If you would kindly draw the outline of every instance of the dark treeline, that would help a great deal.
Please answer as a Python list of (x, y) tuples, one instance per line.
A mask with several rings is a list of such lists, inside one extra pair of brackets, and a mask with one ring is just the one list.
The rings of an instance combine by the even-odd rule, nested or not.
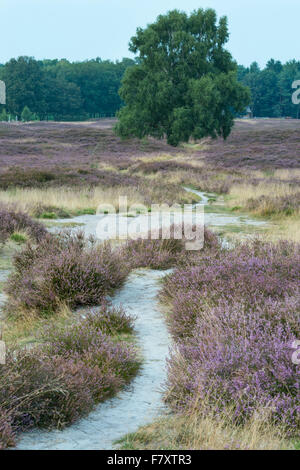
[[(30, 57), (21, 57), (17, 59), (12, 59), (4, 65), (0, 65), (0, 79), (6, 83), (7, 95), (7, 101), (6, 106), (0, 105), (0, 120), (7, 120), (9, 115), (27, 120), (33, 119), (74, 120), (81, 120), (101, 117), (114, 116), (123, 104), (118, 93), (125, 70), (135, 64), (134, 60), (126, 58), (119, 62), (103, 61), (99, 58), (93, 60), (72, 63), (65, 59), (59, 60), (36, 60)], [(300, 62), (293, 60), (285, 64), (271, 59), (264, 69), (260, 69), (257, 63), (253, 63), (250, 67), (238, 66), (238, 80), (251, 89), (251, 100), (250, 107), (254, 117), (287, 117), (300, 118), (300, 107), (292, 103), (292, 82), (300, 79)]]
[(124, 59), (119, 62), (103, 61), (99, 58), (87, 61), (71, 63), (65, 59), (59, 60), (48, 60), (38, 61), (30, 57), (21, 57), (12, 60), (0, 67), (0, 79), (6, 83), (7, 102), (5, 107), (1, 105), (2, 111), (2, 118), (6, 118), (4, 113), (21, 118), (23, 113), (27, 121), (30, 116), (34, 119), (75, 120), (82, 120), (90, 118), (105, 116), (114, 116), (121, 106), (121, 101), (118, 92), (122, 78), (127, 67), (136, 64), (132, 59)]
[(264, 69), (260, 69), (256, 61), (248, 68), (241, 66), (238, 67), (238, 78), (242, 83), (250, 88), (251, 92), (251, 110), (254, 117), (287, 117), (300, 118), (300, 106), (292, 103), (292, 95), (293, 91), (292, 86), (293, 82), (300, 79), (300, 61), (293, 60), (284, 64), (271, 58)]

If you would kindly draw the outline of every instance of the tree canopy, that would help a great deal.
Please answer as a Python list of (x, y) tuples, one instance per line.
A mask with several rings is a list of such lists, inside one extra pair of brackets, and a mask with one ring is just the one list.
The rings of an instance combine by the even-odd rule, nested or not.
[(20, 57), (16, 59), (12, 59), (0, 68), (0, 79), (6, 82), (7, 101), (6, 110), (9, 114), (16, 115), (20, 118), (24, 108), (27, 107), (41, 119), (67, 120), (72, 119), (79, 120), (102, 116), (114, 116), (123, 104), (118, 93), (123, 75), (127, 67), (136, 63), (131, 59), (124, 59), (120, 62), (103, 61), (99, 58), (87, 61), (71, 63), (65, 59), (59, 60), (48, 60), (38, 61), (31, 57)]
[(123, 137), (136, 136), (140, 138), (149, 135), (159, 138), (166, 136), (169, 144), (176, 146), (181, 142), (188, 141), (190, 137), (197, 139), (207, 136), (215, 137), (220, 136), (225, 138), (230, 134), (236, 113), (243, 111), (250, 101), (249, 90), (237, 81), (237, 67), (230, 54), (224, 47), (229, 37), (226, 17), (221, 17), (218, 23), (216, 13), (213, 9), (199, 9), (189, 16), (182, 12), (175, 10), (158, 17), (157, 21), (144, 29), (139, 28), (130, 43), (130, 51), (138, 55), (138, 64), (128, 69), (125, 73), (120, 93), (125, 105), (118, 114), (119, 120), (116, 131)]
[(290, 61), (284, 64), (271, 58), (264, 69), (261, 69), (255, 61), (249, 68), (238, 66), (238, 77), (239, 81), (250, 88), (251, 94), (251, 108), (254, 117), (269, 117), (271, 118), (286, 117), (300, 118), (300, 105), (295, 105), (292, 101), (292, 86), (293, 82), (300, 79), (300, 62), (295, 60)]
[[(22, 112), (26, 106), (32, 114), (31, 119), (76, 120), (113, 116), (126, 104), (120, 115), (119, 134), (126, 137), (151, 135), (161, 137), (167, 135), (169, 142), (175, 145), (191, 136), (196, 138), (208, 135), (226, 137), (230, 131), (233, 117), (246, 111), (245, 101), (250, 105), (254, 117), (285, 117), (300, 118), (300, 106), (292, 102), (293, 82), (300, 79), (300, 61), (292, 60), (284, 64), (272, 58), (263, 69), (255, 62), (248, 67), (237, 66), (225, 48), (228, 32), (226, 19), (222, 17), (218, 23), (214, 10), (199, 10), (188, 16), (177, 11), (159, 17), (156, 23), (143, 30), (139, 28), (129, 47), (137, 56), (135, 60), (130, 59), (114, 62), (98, 58), (81, 62), (70, 62), (66, 59), (36, 60), (32, 57), (19, 57), (0, 65), (0, 79), (6, 83), (6, 105), (0, 105), (0, 121), (17, 117), (22, 120)], [(250, 99), (242, 86), (237, 85), (236, 79), (252, 93)], [(118, 92), (124, 77), (121, 93), (122, 100)]]

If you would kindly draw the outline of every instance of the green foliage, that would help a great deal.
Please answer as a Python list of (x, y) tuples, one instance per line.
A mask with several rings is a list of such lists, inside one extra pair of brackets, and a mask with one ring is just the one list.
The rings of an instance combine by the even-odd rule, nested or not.
[(3, 108), (0, 114), (0, 122), (3, 121), (8, 121), (8, 115), (5, 108)]
[(57, 214), (54, 212), (45, 212), (40, 215), (41, 220), (42, 219), (55, 219), (57, 218)]
[(222, 17), (217, 24), (216, 11), (199, 9), (190, 15), (174, 10), (163, 16), (159, 16), (156, 22), (145, 29), (138, 29), (135, 37), (131, 38), (130, 49), (133, 53), (139, 53), (138, 64), (126, 71), (120, 93), (126, 105), (119, 113), (120, 121), (116, 129), (119, 135), (125, 138), (133, 136), (140, 138), (149, 135), (159, 138), (166, 136), (169, 144), (176, 146), (181, 142), (187, 142), (191, 136), (196, 139), (208, 136), (214, 137), (221, 136), (225, 138), (230, 134), (235, 114), (242, 111), (250, 100), (248, 90), (236, 81), (236, 65), (230, 54), (224, 47), (229, 37), (226, 18)]
[(16, 232), (15, 232), (11, 235), (10, 239), (15, 242), (20, 244), (24, 243), (28, 240), (28, 236), (22, 233)]
[(25, 106), (21, 114), (21, 117), (22, 121), (27, 122), (33, 120), (33, 115), (28, 107), (29, 106)]
[(98, 58), (94, 60), (72, 63), (66, 60), (50, 60), (38, 61), (31, 57), (20, 57), (16, 59), (12, 59), (0, 68), (0, 79), (5, 81), (7, 94), (7, 110), (14, 116), (20, 117), (25, 105), (33, 112), (32, 118), (63, 120), (81, 120), (104, 116), (114, 116), (122, 104), (118, 91), (125, 69), (135, 63), (130, 59), (124, 59), (120, 62), (103, 61)]
[(293, 104), (292, 99), (292, 83), (296, 80), (300, 80), (300, 61), (290, 61), (283, 65), (280, 61), (276, 61), (272, 58), (267, 64), (265, 69), (261, 70), (255, 61), (248, 69), (240, 65), (238, 69), (238, 80), (251, 89), (251, 107), (254, 117), (283, 117), (287, 116), (295, 118), (300, 118), (300, 105)]
[[(245, 101), (250, 102), (254, 117), (300, 117), (300, 106), (292, 103), (292, 83), (300, 78), (300, 61), (293, 60), (285, 64), (271, 59), (262, 71), (255, 61), (249, 68), (237, 66), (237, 80), (251, 90), (251, 100), (245, 100), (245, 89), (237, 87), (234, 75), (236, 67), (229, 53), (224, 49), (228, 36), (226, 19), (222, 17), (218, 25), (214, 10), (198, 10), (189, 17), (183, 13), (174, 11), (165, 16), (160, 16), (157, 22), (144, 30), (138, 29), (136, 37), (132, 38), (131, 51), (140, 55), (136, 60), (124, 59), (119, 62), (103, 61), (99, 58), (72, 63), (65, 59), (36, 61), (33, 57), (20, 57), (0, 66), (0, 77), (6, 84), (7, 104), (0, 106), (0, 121), (7, 121), (10, 114), (11, 119), (20, 118), (25, 105), (32, 111), (31, 120), (43, 119), (69, 121), (114, 116), (124, 104), (118, 93), (124, 73), (128, 69), (122, 88), (121, 95), (127, 106), (121, 111), (121, 121), (118, 127), (119, 134), (124, 137), (135, 135), (142, 138), (148, 135), (159, 137), (167, 135), (170, 142), (186, 140), (189, 135), (226, 135), (230, 129), (231, 115), (245, 111)], [(222, 89), (222, 73), (227, 87)], [(212, 109), (208, 109), (208, 104), (213, 103)], [(204, 117), (199, 121), (199, 113)], [(196, 83), (205, 78), (211, 79)]]

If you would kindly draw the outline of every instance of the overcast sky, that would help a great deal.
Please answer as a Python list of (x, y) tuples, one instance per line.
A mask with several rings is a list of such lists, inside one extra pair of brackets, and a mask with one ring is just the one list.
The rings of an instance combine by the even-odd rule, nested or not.
[(270, 57), (284, 61), (299, 57), (300, 0), (123, 0), (0, 0), (0, 45), (0, 63), (4, 63), (12, 57), (23, 55), (33, 56), (39, 59), (46, 58), (66, 58), (73, 61), (99, 57), (113, 60), (132, 56), (128, 51), (128, 42), (138, 26), (143, 27), (155, 20), (157, 16), (175, 8), (189, 12), (195, 9), (210, 7), (216, 9), (218, 15), (227, 15), (229, 20), (230, 40), (228, 47), (235, 59), (241, 64), (248, 65), (255, 60), (263, 67)]

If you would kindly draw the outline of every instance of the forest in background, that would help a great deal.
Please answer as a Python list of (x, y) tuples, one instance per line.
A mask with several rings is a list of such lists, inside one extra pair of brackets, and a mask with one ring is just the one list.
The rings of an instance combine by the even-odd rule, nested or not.
[(238, 66), (238, 80), (250, 88), (251, 94), (251, 101), (250, 106), (254, 117), (268, 117), (272, 118), (287, 117), (300, 118), (300, 106), (293, 103), (291, 98), (293, 90), (292, 87), (293, 82), (300, 79), (300, 61), (292, 60), (284, 64), (271, 58), (264, 69), (260, 69), (259, 65), (255, 61), (250, 67)]
[[(103, 117), (113, 117), (123, 104), (118, 92), (126, 69), (136, 63), (133, 59), (125, 58), (121, 61), (114, 62), (98, 58), (81, 62), (70, 62), (66, 59), (42, 60), (36, 60), (31, 57), (20, 57), (16, 59), (12, 59), (4, 65), (0, 65), (0, 79), (6, 83), (7, 99), (6, 105), (0, 105), (0, 121), (18, 118), (25, 121), (32, 120), (54, 120), (77, 121)], [(253, 117), (285, 117), (300, 118), (300, 105), (294, 105), (291, 100), (293, 81), (300, 79), (300, 61), (292, 60), (284, 64), (272, 58), (262, 70), (255, 61), (249, 68), (241, 65), (237, 67), (238, 80), (251, 89), (251, 101), (250, 105)]]
[(119, 62), (103, 61), (99, 58), (82, 62), (70, 63), (67, 59), (57, 60), (36, 60), (31, 57), (21, 57), (12, 60), (0, 67), (0, 79), (6, 83), (6, 95), (7, 99), (6, 106), (2, 105), (2, 119), (0, 110), (0, 120), (8, 120), (8, 116), (21, 118), (23, 112), (24, 120), (39, 120), (83, 120), (94, 118), (114, 116), (122, 104), (118, 92), (126, 68), (135, 64), (133, 60), (126, 58)]

